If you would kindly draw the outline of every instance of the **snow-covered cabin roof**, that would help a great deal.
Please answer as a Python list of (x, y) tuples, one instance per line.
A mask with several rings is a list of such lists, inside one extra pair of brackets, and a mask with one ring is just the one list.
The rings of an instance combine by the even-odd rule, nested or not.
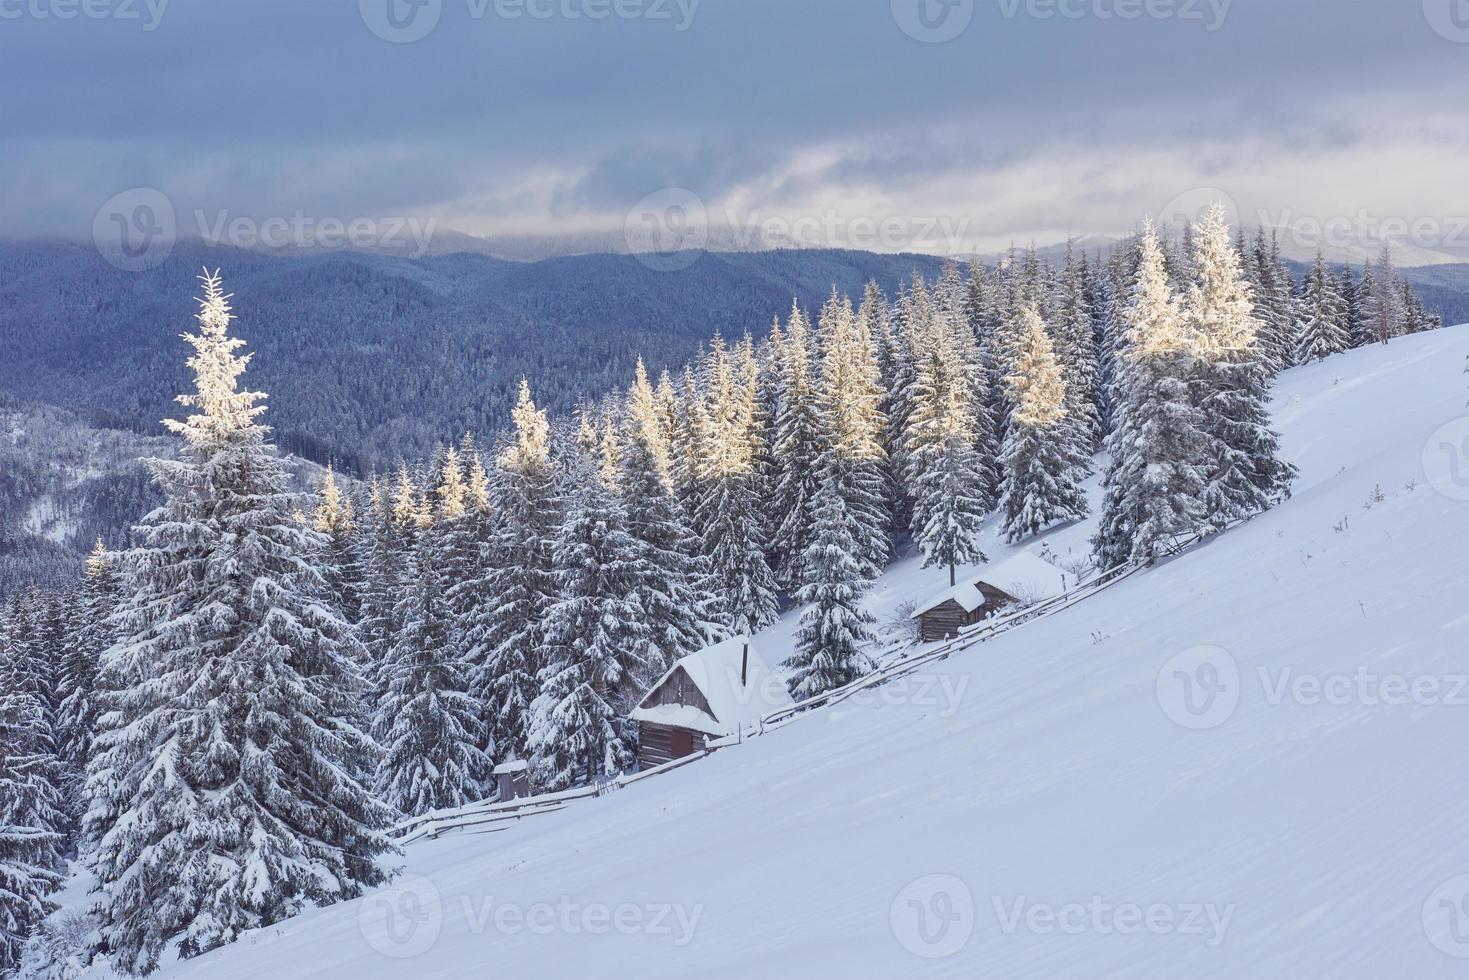
[[(748, 637), (739, 635), (685, 657), (678, 661), (654, 683), (630, 717), (635, 720), (694, 730), (715, 737), (730, 735), (771, 712), (790, 704), (792, 700), (783, 682), (773, 674)], [(658, 692), (680, 671), (692, 681), (708, 706), (708, 712), (694, 704), (655, 703)], [(748, 663), (744, 658), (748, 647)]]
[(1068, 575), (1059, 568), (1028, 552), (1021, 552), (933, 596), (917, 607), (911, 618), (916, 618), (950, 601), (954, 601), (967, 613), (972, 613), (984, 605), (985, 597), (978, 587), (982, 582), (1023, 601), (1034, 602), (1052, 598), (1065, 592), (1069, 585)]

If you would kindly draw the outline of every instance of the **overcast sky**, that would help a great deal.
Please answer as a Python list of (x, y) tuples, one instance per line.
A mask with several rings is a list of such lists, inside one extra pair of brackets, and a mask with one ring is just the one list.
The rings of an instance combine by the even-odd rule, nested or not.
[(160, 190), (187, 235), (200, 220), (290, 218), (311, 222), (409, 216), (481, 235), (621, 230), (644, 199), (704, 209), (709, 221), (836, 237), (870, 235), (889, 250), (929, 234), (971, 248), (1121, 231), (1176, 201), (1224, 195), (1253, 223), (1255, 217), (1437, 221), (1446, 237), (1469, 208), (1469, 4), (1461, 0), (630, 0), (167, 0), (42, 0), (0, 0), (0, 230), (5, 236), (89, 236), (101, 207), (134, 187)]

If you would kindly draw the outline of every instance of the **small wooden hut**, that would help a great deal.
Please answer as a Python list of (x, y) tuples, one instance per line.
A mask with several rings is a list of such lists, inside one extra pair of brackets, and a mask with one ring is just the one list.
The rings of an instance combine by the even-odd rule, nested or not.
[(792, 702), (782, 682), (773, 675), (747, 636), (738, 636), (680, 659), (652, 687), (629, 716), (640, 725), (639, 765), (643, 770), (704, 749), (708, 742), (740, 732), (766, 714)]
[(1032, 554), (1023, 552), (992, 566), (931, 597), (917, 608), (911, 616), (919, 623), (920, 642), (932, 642), (956, 637), (962, 629), (975, 625), (1009, 607), (1032, 604), (1064, 593), (1069, 586), (1067, 573)]
[(497, 784), (500, 802), (505, 802), (530, 796), (528, 764), (525, 760), (513, 759), (496, 766), (493, 771)]

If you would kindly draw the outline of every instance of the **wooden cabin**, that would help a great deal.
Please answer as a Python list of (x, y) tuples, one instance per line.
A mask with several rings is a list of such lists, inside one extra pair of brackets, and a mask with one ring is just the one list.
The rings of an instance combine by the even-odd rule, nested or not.
[(650, 689), (629, 716), (638, 723), (640, 736), (639, 767), (645, 769), (704, 750), (708, 742), (736, 734), (755, 723), (766, 714), (792, 702), (783, 683), (773, 675), (747, 636), (738, 636), (678, 660)]
[(1070, 585), (1067, 573), (1032, 554), (1023, 552), (996, 564), (921, 603), (911, 616), (918, 622), (920, 642), (927, 643), (956, 637), (963, 630), (1012, 607), (1032, 604), (1064, 593)]
[(513, 759), (496, 766), (493, 771), (499, 793), (498, 799), (501, 803), (530, 796), (528, 763), (524, 760)]

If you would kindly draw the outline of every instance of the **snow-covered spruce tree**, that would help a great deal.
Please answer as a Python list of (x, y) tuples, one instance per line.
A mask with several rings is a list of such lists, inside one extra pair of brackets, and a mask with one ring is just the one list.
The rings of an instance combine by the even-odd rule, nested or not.
[(703, 461), (707, 445), (708, 421), (701, 391), (691, 366), (686, 365), (682, 374), (670, 444), (673, 457), (673, 478), (674, 494), (688, 516), (695, 534), (702, 538), (703, 528), (699, 521), (699, 504), (705, 487)]
[(997, 504), (1001, 476), (998, 464), (1003, 417), (997, 416), (992, 406), (997, 402), (989, 390), (990, 381), (985, 357), (971, 324), (968, 312), (968, 291), (962, 281), (957, 264), (948, 262), (935, 294), (933, 327), (944, 335), (942, 341), (949, 350), (959, 373), (955, 383), (967, 388), (968, 409), (972, 420), (972, 445), (979, 476), (980, 497), (987, 512)]
[(1081, 519), (1089, 512), (1086, 497), (1075, 479), (1085, 468), (1076, 438), (1077, 426), (1068, 425), (1066, 383), (1052, 350), (1052, 344), (1038, 312), (1028, 304), (1023, 313), (1024, 332), (1014, 374), (1005, 377), (1015, 406), (1001, 461), (1005, 473), (1001, 506), (1006, 537), (1013, 543), (1037, 533), (1057, 521)]
[(171, 944), (190, 957), (315, 904), (347, 899), (384, 879), (375, 859), (391, 847), (381, 829), (390, 815), (363, 785), (372, 742), (352, 725), (363, 683), (341, 646), (350, 627), (333, 611), (325, 579), (311, 561), (326, 542), (294, 517), (299, 503), (260, 417), (262, 395), (237, 387), (248, 360), (228, 331), (231, 314), (217, 274), (204, 275), (198, 333), (188, 335), (196, 391), (178, 399), (196, 413), (168, 427), (183, 438), (178, 459), (149, 461), (166, 502), (133, 531), (139, 545), (127, 555), (115, 644), (103, 655), (104, 701), (88, 775), (90, 863), (97, 880), (95, 944), (118, 969), (139, 974), (155, 968)]
[(764, 506), (758, 494), (755, 452), (758, 438), (755, 393), (747, 365), (742, 366), (716, 336), (709, 355), (707, 405), (700, 411), (703, 452), (700, 462), (700, 493), (696, 521), (703, 535), (703, 551), (709, 561), (712, 584), (723, 601), (730, 629), (734, 634), (753, 633), (775, 622), (777, 612), (775, 580), (765, 557)]
[(680, 658), (703, 647), (723, 632), (718, 622), (719, 606), (710, 594), (709, 571), (683, 509), (673, 494), (673, 461), (666, 431), (660, 422), (655, 394), (639, 357), (634, 382), (628, 393), (617, 486), (628, 533), (642, 551), (634, 592), (645, 617), (651, 646), (648, 669), (656, 676)]
[[(869, 670), (872, 663), (862, 647), (873, 639), (869, 627), (875, 620), (860, 604), (868, 582), (857, 542), (852, 536), (843, 495), (834, 478), (826, 480), (818, 493), (816, 530), (808, 547), (807, 567), (811, 576), (797, 594), (797, 602), (804, 606), (795, 654), (782, 665), (791, 672), (787, 682), (791, 695), (799, 700), (848, 684)], [(825, 473), (839, 472), (834, 459), (823, 459)]]
[(1262, 349), (1261, 324), (1254, 318), (1248, 285), (1231, 242), (1223, 205), (1215, 205), (1206, 211), (1196, 229), (1195, 281), (1185, 305), (1185, 331), (1193, 336), (1196, 348), (1192, 384), (1194, 403), (1201, 413), (1207, 445), (1208, 468), (1203, 497), (1204, 515), (1209, 525), (1219, 530), (1234, 520), (1263, 511), (1287, 494), (1296, 469), (1279, 457), (1279, 438), (1269, 427), (1270, 354)]
[(97, 714), (97, 684), (101, 655), (112, 643), (110, 620), (117, 598), (118, 584), (113, 558), (99, 538), (87, 561), (85, 578), (79, 595), (77, 613), (58, 674), (58, 684), (61, 701), (57, 717), (59, 757), (65, 772), (66, 805), (75, 826), (86, 810), (85, 778), (87, 763), (92, 753), (92, 743)]
[(1385, 242), (1382, 246), (1376, 266), (1366, 270), (1358, 287), (1358, 294), (1362, 318), (1363, 342), (1387, 343), (1405, 332), (1405, 312), (1403, 307), (1401, 290), (1392, 261), (1391, 246)]
[(817, 398), (827, 450), (818, 465), (823, 483), (832, 483), (844, 501), (843, 515), (849, 523), (848, 532), (856, 547), (854, 555), (865, 580), (875, 579), (891, 555), (890, 515), (884, 476), (885, 451), (883, 445), (887, 421), (882, 412), (882, 391), (871, 323), (878, 314), (869, 304), (880, 303), (880, 296), (866, 298), (862, 316), (855, 315), (849, 300), (832, 295), (822, 312), (820, 327), (822, 358)]
[(386, 488), (374, 477), (368, 492), (367, 505), (359, 514), (356, 533), (352, 537), (355, 566), (360, 570), (358, 635), (372, 688), (368, 707), (372, 709), (382, 690), (380, 670), (387, 661), (398, 626), (396, 610), (402, 587), (400, 575), (408, 565), (407, 532), (395, 518)]
[(931, 455), (915, 485), (914, 535), (925, 556), (924, 567), (948, 567), (951, 586), (956, 583), (957, 565), (964, 563), (980, 563), (989, 560), (977, 543), (977, 535), (988, 509), (981, 478), (982, 466), (971, 440), (962, 435), (948, 436)]
[(491, 480), (490, 495), (494, 524), (485, 550), (483, 575), (471, 588), (481, 598), (469, 605), (471, 610), (461, 627), (471, 671), (471, 691), (490, 723), (490, 734), (500, 760), (529, 759), (530, 707), (540, 690), (537, 679), (545, 643), (545, 617), (558, 592), (552, 569), (552, 547), (560, 515), (560, 497), (550, 457), (550, 430), (546, 414), (534, 405), (527, 382), (522, 380), (518, 404), (513, 413), (514, 441), (501, 456)]
[(1306, 277), (1297, 358), (1300, 363), (1308, 363), (1347, 350), (1350, 346), (1350, 340), (1347, 303), (1340, 291), (1338, 280), (1328, 270), (1323, 256), (1319, 251), (1314, 266)]
[[(1246, 294), (1251, 300), (1251, 314), (1256, 323), (1255, 336), (1252, 345), (1268, 380), (1294, 363), (1296, 314), (1292, 277), (1281, 261), (1276, 234), (1267, 240), (1263, 227), (1258, 227), (1253, 248), (1240, 260), (1240, 273), (1247, 285)], [(1195, 235), (1194, 275), (1190, 286), (1197, 282), (1204, 273), (1197, 266), (1199, 244), (1196, 228)]]
[(777, 582), (784, 588), (793, 592), (805, 579), (803, 564), (807, 545), (814, 530), (814, 501), (821, 482), (816, 466), (825, 441), (825, 431), (819, 411), (812, 360), (810, 327), (803, 312), (794, 303), (779, 355), (773, 454), (776, 470), (773, 508), (775, 529), (772, 542)]
[(912, 518), (912, 498), (909, 478), (910, 468), (904, 440), (913, 406), (912, 398), (917, 369), (912, 325), (927, 314), (914, 308), (915, 298), (905, 287), (891, 307), (885, 349), (888, 366), (885, 383), (887, 391), (886, 407), (887, 419), (886, 444), (889, 460), (886, 470), (895, 529), (910, 526)]
[(13, 689), (25, 691), (37, 700), (45, 714), (45, 722), (48, 728), (55, 725), (54, 707), (57, 700), (53, 658), (44, 637), (43, 622), (46, 617), (47, 597), (38, 589), (32, 586), (14, 592), (0, 612), (0, 640), (3, 644), (8, 676)]
[(418, 534), (407, 588), (398, 605), (397, 618), (401, 626), (380, 673), (382, 688), (377, 725), (384, 751), (376, 774), (377, 796), (401, 813), (414, 817), (430, 810), (460, 806), (483, 797), (493, 769), (478, 703), (469, 695), (465, 659), (457, 642), (447, 595), (447, 576), (436, 529), (425, 529)]
[[(925, 557), (925, 566), (947, 565), (953, 582), (958, 563), (986, 560), (975, 539), (985, 514), (991, 509), (986, 463), (977, 450), (974, 376), (946, 316), (938, 315), (915, 324), (910, 332), (916, 373), (909, 389), (910, 408), (903, 440), (906, 468), (905, 481), (913, 500), (912, 532)], [(921, 283), (915, 283), (914, 294), (921, 293)]]
[(60, 673), (68, 643), (68, 625), (70, 614), (71, 598), (66, 590), (32, 589), (31, 601), (33, 609), (31, 654), (34, 671), (40, 685), (49, 724), (59, 738), (58, 715), (63, 694), (60, 680)]
[(1430, 313), (1425, 307), (1420, 296), (1415, 292), (1408, 281), (1402, 279), (1401, 284), (1404, 315), (1404, 332), (1410, 334), (1437, 329), (1442, 326), (1441, 314)]
[(531, 741), (537, 784), (556, 790), (630, 768), (636, 756), (636, 731), (626, 718), (654, 672), (652, 637), (638, 597), (639, 583), (650, 577), (641, 545), (627, 532), (622, 506), (584, 460), (574, 476), (577, 485), (555, 541), (553, 562), (559, 596), (546, 615), (546, 655), (539, 674), (539, 693), (533, 704)]
[(360, 624), (362, 617), (362, 571), (358, 563), (359, 553), (355, 539), (356, 521), (355, 509), (350, 497), (342, 492), (333, 470), (330, 466), (318, 492), (319, 500), (313, 516), (314, 527), (327, 541), (320, 559), (336, 608), (349, 623)]
[(1376, 292), (1376, 278), (1370, 262), (1365, 263), (1361, 277), (1352, 285), (1349, 298), (1350, 328), (1352, 347), (1357, 348), (1374, 342), (1373, 327), (1373, 298)]
[(1197, 343), (1185, 328), (1181, 306), (1169, 282), (1158, 240), (1150, 223), (1145, 225), (1138, 243), (1139, 259), (1136, 281), (1126, 313), (1126, 340), (1118, 361), (1116, 426), (1107, 441), (1111, 459), (1104, 481), (1104, 503), (1093, 545), (1098, 567), (1108, 569), (1133, 560), (1154, 561), (1170, 552), (1178, 538), (1194, 533), (1201, 525), (1201, 500), (1208, 471), (1208, 439), (1203, 430), (1203, 420), (1191, 397), (1190, 383)]
[(472, 438), (466, 435), (461, 446), (447, 446), (440, 459), (435, 489), (435, 515), (433, 531), (437, 538), (436, 547), (444, 576), (445, 595), (457, 635), (476, 598), (466, 593), (466, 585), (479, 579), (483, 571), (482, 552), (487, 535), (488, 479), (474, 449)]
[(1121, 412), (1123, 364), (1123, 352), (1127, 344), (1128, 312), (1136, 279), (1138, 250), (1136, 238), (1115, 247), (1099, 280), (1104, 305), (1097, 324), (1099, 376), (1099, 411), (1104, 431), (1109, 435), (1116, 427)]
[(0, 975), (9, 975), (18, 968), (25, 943), (44, 917), (56, 908), (48, 897), (61, 883), (63, 836), (57, 828), (67, 820), (61, 812), (60, 767), (55, 758), (51, 732), (40, 701), (23, 687), (8, 661), (0, 664)]
[(1051, 325), (1056, 362), (1060, 365), (1066, 394), (1065, 422), (1072, 429), (1081, 469), (1076, 478), (1080, 481), (1090, 475), (1092, 454), (1097, 449), (1102, 433), (1097, 408), (1097, 351), (1093, 330), (1093, 315), (1089, 304), (1084, 260), (1079, 262), (1074, 253), (1072, 243), (1068, 241), (1065, 264), (1058, 284), (1059, 292), (1053, 299), (1054, 321)]

